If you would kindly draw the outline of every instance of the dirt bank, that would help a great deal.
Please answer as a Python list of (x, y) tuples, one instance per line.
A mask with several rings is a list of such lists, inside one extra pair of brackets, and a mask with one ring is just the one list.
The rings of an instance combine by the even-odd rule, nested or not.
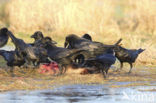
[[(59, 86), (63, 85), (78, 84), (86, 84), (90, 85), (95, 84), (112, 84), (111, 87), (115, 87), (113, 88), (120, 87), (135, 86), (148, 85), (149, 86), (154, 84), (151, 84), (155, 81), (156, 77), (156, 71), (155, 67), (144, 67), (141, 66), (134, 68), (132, 74), (129, 74), (127, 73), (128, 69), (124, 68), (124, 70), (120, 72), (113, 72), (115, 71), (111, 69), (109, 73), (109, 77), (106, 79), (105, 80), (101, 74), (93, 74), (81, 75), (74, 71), (72, 73), (71, 70), (65, 74), (61, 76), (57, 76), (45, 75), (38, 73), (37, 70), (27, 69), (22, 68), (24, 69), (15, 68), (14, 72), (15, 76), (13, 77), (7, 72), (3, 69), (1, 67), (0, 72), (0, 91), (17, 90), (25, 90), (44, 89), (48, 89), (46, 88), (52, 89)], [(119, 84), (118, 86), (117, 82), (121, 82), (120, 86)]]

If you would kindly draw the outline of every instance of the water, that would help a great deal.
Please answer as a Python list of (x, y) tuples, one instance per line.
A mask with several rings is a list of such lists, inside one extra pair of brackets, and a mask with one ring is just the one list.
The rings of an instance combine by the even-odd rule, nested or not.
[(53, 90), (44, 90), (26, 91), (18, 91), (4, 92), (0, 93), (0, 103), (156, 103), (156, 92), (145, 91), (141, 91), (139, 90), (154, 89), (152, 88), (156, 89), (156, 87), (148, 86), (133, 87), (129, 88), (111, 88), (107, 85), (67, 85), (69, 86), (65, 86), (59, 87)]

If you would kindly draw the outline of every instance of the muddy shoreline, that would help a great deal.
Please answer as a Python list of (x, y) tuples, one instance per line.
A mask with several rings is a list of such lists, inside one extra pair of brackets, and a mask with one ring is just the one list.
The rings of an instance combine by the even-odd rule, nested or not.
[(113, 88), (127, 87), (140, 86), (156, 86), (156, 71), (155, 67), (147, 67), (145, 68), (141, 67), (137, 67), (133, 70), (132, 74), (127, 74), (128, 68), (124, 68), (124, 70), (119, 72), (113, 72), (115, 71), (111, 69), (109, 72), (109, 75), (107, 79), (104, 79), (102, 75), (100, 74), (90, 74), (84, 75), (73, 73), (67, 71), (67, 73), (61, 76), (55, 76), (40, 74), (37, 70), (27, 69), (23, 69), (15, 68), (15, 76), (13, 77), (3, 69), (1, 67), (0, 72), (0, 92), (6, 91), (19, 90), (36, 90), (49, 89), (53, 89), (57, 87), (65, 85), (82, 84), (92, 85), (97, 84), (111, 84), (110, 87)]

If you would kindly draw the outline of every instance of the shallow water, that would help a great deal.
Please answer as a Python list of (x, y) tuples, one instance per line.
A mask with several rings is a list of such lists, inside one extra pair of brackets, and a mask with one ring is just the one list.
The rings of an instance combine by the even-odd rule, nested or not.
[(107, 85), (71, 85), (59, 87), (53, 90), (45, 90), (25, 91), (21, 91), (1, 92), (0, 95), (0, 103), (55, 103), (83, 103), (126, 103), (156, 103), (156, 92), (148, 91), (143, 91), (141, 90), (152, 89), (156, 89), (156, 87), (152, 86), (143, 86), (127, 88), (110, 88), (109, 85), (105, 84)]

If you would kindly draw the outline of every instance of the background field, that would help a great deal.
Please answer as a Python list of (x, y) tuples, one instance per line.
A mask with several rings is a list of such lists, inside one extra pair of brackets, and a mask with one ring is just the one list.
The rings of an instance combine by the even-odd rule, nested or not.
[(156, 36), (156, 0), (97, 0), (0, 0), (0, 28), (5, 26), (12, 30), (17, 37), (22, 38), (27, 42), (32, 42), (32, 39), (30, 39), (30, 35), (39, 30), (43, 32), (44, 34), (52, 37), (56, 41), (57, 41), (59, 46), (63, 46), (63, 43), (66, 35), (73, 33), (80, 36), (85, 33), (89, 33), (93, 38), (93, 40), (102, 42), (106, 44), (111, 44), (118, 40), (119, 38), (123, 38), (122, 43), (124, 47), (131, 48), (144, 48), (147, 50), (141, 54), (138, 59), (138, 63), (142, 63), (148, 65), (154, 65), (156, 62), (156, 44), (155, 40)]

